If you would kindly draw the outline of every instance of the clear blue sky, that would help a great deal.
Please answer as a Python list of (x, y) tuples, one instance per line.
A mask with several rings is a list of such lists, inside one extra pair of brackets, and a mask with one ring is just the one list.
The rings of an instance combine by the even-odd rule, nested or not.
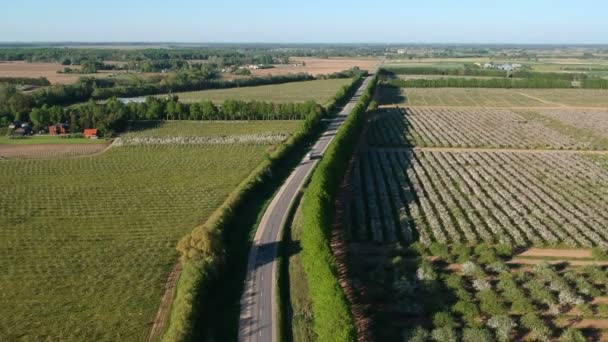
[(209, 1), (205, 0), (107, 0), (103, 1), (71, 0), (1, 0), (0, 42), (24, 41), (161, 41), (192, 42), (431, 42), (464, 43), (468, 42), (489, 43), (608, 43), (608, 1), (604, 0), (416, 0), (301, 0), (297, 1), (283, 0), (250, 1), (238, 0)]

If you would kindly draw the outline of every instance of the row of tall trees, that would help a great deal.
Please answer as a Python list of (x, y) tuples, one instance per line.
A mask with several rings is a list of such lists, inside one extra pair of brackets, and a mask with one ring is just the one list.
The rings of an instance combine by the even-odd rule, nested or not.
[(51, 84), (50, 83), (47, 78), (43, 77), (31, 78), (33, 77), (0, 77), (0, 83), (4, 83), (18, 85), (23, 85), (44, 86), (48, 86)]
[(114, 132), (125, 130), (128, 121), (149, 120), (302, 120), (311, 115), (325, 115), (325, 108), (313, 101), (302, 103), (275, 103), (256, 101), (227, 100), (221, 106), (215, 105), (212, 101), (204, 100), (197, 103), (187, 104), (179, 102), (178, 96), (164, 98), (148, 97), (146, 102), (140, 103), (133, 102), (125, 104), (114, 97), (100, 105), (92, 100), (87, 103), (66, 108), (58, 106), (43, 106), (32, 110), (28, 118), (19, 118), (25, 121), (31, 121), (35, 130), (45, 129), (48, 125), (56, 123), (69, 123), (72, 133), (78, 133), (87, 128), (98, 128), (101, 133), (110, 135)]
[(218, 79), (212, 74), (204, 74), (200, 72), (185, 72), (163, 77), (153, 78), (146, 80), (135, 78), (128, 80), (81, 78), (78, 83), (63, 85), (55, 85), (27, 94), (19, 91), (15, 85), (0, 82), (0, 126), (7, 126), (11, 121), (19, 120), (23, 121), (28, 119), (28, 114), (35, 108), (39, 108), (45, 105), (49, 107), (57, 105), (63, 106), (86, 101), (90, 99), (101, 100), (113, 97), (128, 97), (170, 93), (184, 91), (226, 88), (276, 84), (309, 80), (315, 79), (307, 74), (295, 74), (276, 76), (258, 77), (230, 80)]

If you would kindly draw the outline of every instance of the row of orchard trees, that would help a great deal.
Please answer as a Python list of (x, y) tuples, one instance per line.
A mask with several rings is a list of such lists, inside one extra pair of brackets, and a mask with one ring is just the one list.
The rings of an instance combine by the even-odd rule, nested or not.
[(550, 78), (535, 77), (537, 78), (518, 79), (502, 78), (487, 79), (453, 78), (427, 79), (391, 79), (388, 83), (395, 87), (422, 88), (439, 88), (443, 87), (460, 88), (529, 88), (542, 89), (565, 88), (602, 89), (608, 89), (608, 80), (602, 79), (584, 79), (577, 83), (569, 80)]

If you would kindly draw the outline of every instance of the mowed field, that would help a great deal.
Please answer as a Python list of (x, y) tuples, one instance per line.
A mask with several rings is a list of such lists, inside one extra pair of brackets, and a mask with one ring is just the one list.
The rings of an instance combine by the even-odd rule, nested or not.
[[(146, 339), (158, 308), (167, 276), (177, 257), (175, 246), (178, 240), (210, 215), (236, 186), (262, 161), (266, 152), (273, 145), (256, 143), (216, 144), (206, 142), (195, 144), (150, 144), (140, 147), (113, 147), (106, 153), (91, 157), (37, 160), (0, 160), (0, 185), (3, 189), (0, 199), (0, 315), (0, 334), (3, 340), (126, 341), (140, 341)], [(245, 123), (237, 123), (233, 132), (228, 124), (178, 122), (152, 129), (150, 134), (169, 141), (176, 132), (191, 137), (223, 136), (232, 134), (270, 132), (288, 136), (295, 127), (294, 123), (255, 123), (248, 130)], [(145, 136), (145, 131), (139, 131), (137, 137)]]
[[(349, 272), (358, 303), (365, 306), (372, 324), (364, 320), (358, 325), (378, 340), (387, 341), (416, 340), (519, 341), (523, 340), (604, 341), (608, 336), (608, 258), (605, 252), (608, 247), (608, 151), (608, 114), (604, 100), (578, 90), (506, 90), (521, 93), (497, 106), (469, 97), (494, 95), (497, 102), (506, 92), (489, 89), (419, 89), (407, 89), (405, 94), (390, 93), (396, 88), (381, 88), (378, 97), (388, 99), (432, 93), (440, 99), (447, 92), (451, 100), (438, 105), (395, 108), (396, 102), (386, 101), (386, 107), (372, 113), (362, 149), (357, 154), (347, 183), (351, 190), (342, 220), (348, 243)], [(537, 101), (543, 105), (522, 106), (525, 101)], [(564, 105), (547, 105), (544, 101), (554, 101)]]
[(379, 60), (375, 58), (327, 58), (301, 57), (292, 57), (290, 60), (291, 65), (278, 65), (273, 68), (265, 69), (252, 70), (252, 74), (257, 75), (282, 75), (292, 73), (307, 73), (313, 75), (329, 74), (338, 72), (355, 67), (356, 66), (363, 70), (372, 71)]
[(349, 83), (352, 79), (332, 79), (328, 80), (318, 80), (288, 83), (282, 84), (222, 89), (173, 93), (179, 97), (179, 100), (186, 103), (191, 103), (203, 100), (210, 100), (216, 103), (221, 103), (228, 99), (251, 101), (288, 102), (304, 102), (310, 100), (323, 104), (332, 98), (339, 88)]
[(608, 90), (592, 89), (498, 89), (476, 88), (413, 88), (403, 89), (393, 88), (383, 92), (379, 98), (379, 104), (384, 105), (435, 106), (469, 106), (502, 107), (572, 107), (604, 108), (608, 107)]

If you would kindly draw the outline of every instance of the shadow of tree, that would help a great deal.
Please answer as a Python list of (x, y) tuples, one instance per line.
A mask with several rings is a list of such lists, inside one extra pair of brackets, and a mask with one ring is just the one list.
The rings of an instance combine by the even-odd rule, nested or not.
[(385, 83), (380, 83), (376, 95), (376, 99), (379, 105), (387, 105), (398, 104), (407, 102), (407, 97), (403, 91), (402, 93), (402, 88), (393, 86)]

